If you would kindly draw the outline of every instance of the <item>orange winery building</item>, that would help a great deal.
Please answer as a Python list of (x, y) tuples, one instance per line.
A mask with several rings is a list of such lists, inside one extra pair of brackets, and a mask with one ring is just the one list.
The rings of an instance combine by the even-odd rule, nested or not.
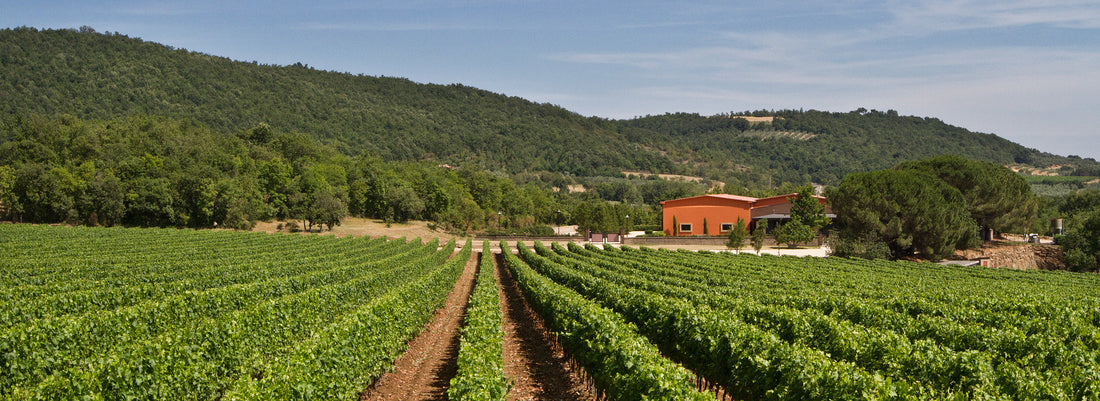
[[(727, 235), (740, 217), (753, 229), (758, 220), (767, 219), (769, 225), (790, 220), (791, 203), (798, 194), (790, 194), (764, 198), (756, 198), (725, 194), (711, 194), (671, 200), (661, 202), (663, 210), (663, 231), (668, 235), (692, 236), (697, 235)], [(833, 217), (824, 197), (814, 196), (821, 204), (826, 205), (826, 216)]]

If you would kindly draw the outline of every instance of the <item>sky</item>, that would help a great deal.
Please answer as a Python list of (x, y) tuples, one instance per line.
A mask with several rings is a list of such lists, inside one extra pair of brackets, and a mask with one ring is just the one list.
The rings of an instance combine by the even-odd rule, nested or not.
[(842, 112), (866, 108), (939, 119), (977, 132), (992, 133), (1040, 151), (1100, 159), (1100, 1), (938, 0), (890, 1), (773, 1), (583, 0), (333, 1), (245, 0), (139, 1), (0, 0), (0, 27), (77, 28), (83, 26), (231, 59), (281, 65), (301, 63), (320, 69), (376, 76), (402, 77), (421, 83), (458, 83), (542, 103), (552, 103), (586, 116), (625, 118), (679, 111), (706, 115), (762, 109), (811, 109)]

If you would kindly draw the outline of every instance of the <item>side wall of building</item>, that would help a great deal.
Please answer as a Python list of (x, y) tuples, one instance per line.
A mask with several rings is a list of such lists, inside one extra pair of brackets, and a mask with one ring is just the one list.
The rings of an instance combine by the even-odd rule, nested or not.
[[(747, 202), (721, 199), (701, 198), (666, 203), (664, 207), (662, 219), (665, 234), (670, 236), (677, 232), (680, 236), (701, 235), (705, 233), (713, 236), (725, 234), (721, 230), (721, 224), (736, 224), (738, 217), (743, 219), (747, 225), (751, 219), (750, 210), (751, 204)], [(691, 231), (674, 230), (674, 220), (677, 225), (690, 225)], [(705, 220), (707, 226), (705, 231), (703, 225)]]

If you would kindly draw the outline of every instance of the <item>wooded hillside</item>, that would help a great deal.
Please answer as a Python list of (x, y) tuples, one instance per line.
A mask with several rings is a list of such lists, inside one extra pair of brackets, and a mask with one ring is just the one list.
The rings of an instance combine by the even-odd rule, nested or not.
[[(752, 188), (810, 181), (834, 185), (844, 174), (890, 167), (900, 162), (949, 153), (1001, 164), (1068, 164), (1079, 170), (1100, 170), (1094, 160), (1054, 156), (1023, 147), (995, 135), (976, 133), (929, 118), (899, 116), (895, 111), (858, 110), (846, 113), (791, 110), (736, 113), (778, 117), (771, 123), (752, 123), (732, 115), (667, 114), (620, 121), (585, 117), (553, 105), (541, 104), (460, 85), (419, 84), (406, 79), (320, 71), (303, 64), (279, 66), (237, 61), (84, 28), (80, 30), (43, 30), (21, 28), (0, 30), (0, 112), (7, 116), (71, 114), (86, 120), (150, 115), (197, 121), (218, 131), (233, 133), (265, 123), (280, 132), (303, 132), (347, 155), (372, 154), (387, 160), (425, 160), (506, 172), (551, 171), (583, 176), (616, 175), (623, 170), (691, 174)], [(796, 132), (804, 135), (769, 135), (773, 132)]]

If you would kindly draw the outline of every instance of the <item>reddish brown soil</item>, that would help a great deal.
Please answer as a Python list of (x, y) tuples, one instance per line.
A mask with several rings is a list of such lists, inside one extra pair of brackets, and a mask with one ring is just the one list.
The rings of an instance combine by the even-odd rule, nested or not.
[(432, 320), (420, 334), (410, 342), (409, 349), (395, 361), (394, 370), (384, 375), (362, 396), (360, 400), (447, 400), (446, 392), (450, 381), (457, 373), (457, 357), (459, 346), (459, 329), (463, 320), (476, 273), (478, 257), (471, 257), (444, 306), (435, 312)]
[(569, 359), (554, 341), (541, 317), (529, 306), (508, 270), (503, 267), (502, 261), (497, 253), (496, 276), (499, 284), (502, 314), (502, 327), (504, 332), (503, 355), (505, 375), (513, 381), (513, 386), (508, 396), (508, 400), (596, 400), (595, 390), (589, 383), (584, 372), (570, 366)]
[[(514, 384), (508, 396), (508, 400), (596, 400), (595, 391), (583, 370), (570, 364), (569, 359), (551, 336), (540, 316), (530, 308), (509, 272), (500, 265), (501, 260), (497, 258), (496, 277), (499, 283), (504, 336), (503, 355), (505, 374)], [(467, 265), (443, 308), (435, 312), (432, 320), (420, 334), (410, 342), (409, 349), (395, 361), (394, 370), (384, 375), (362, 396), (360, 400), (447, 400), (446, 392), (450, 381), (456, 373), (461, 324), (463, 320), (476, 273), (478, 258), (474, 256)], [(488, 253), (483, 257), (494, 257)]]

